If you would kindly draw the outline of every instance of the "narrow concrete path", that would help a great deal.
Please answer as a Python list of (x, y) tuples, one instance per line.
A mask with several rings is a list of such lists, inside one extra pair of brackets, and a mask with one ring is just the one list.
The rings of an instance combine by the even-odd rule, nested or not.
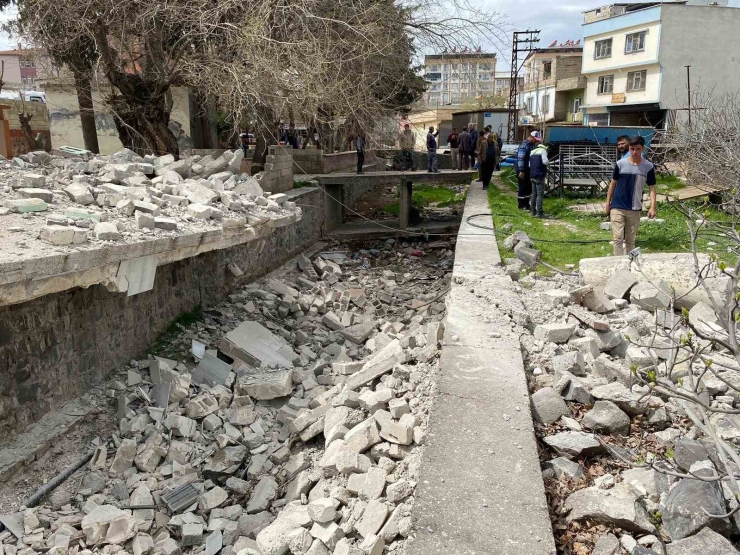
[[(517, 333), (512, 331), (512, 322), (523, 324), (526, 316), (513, 284), (498, 265), (500, 258), (493, 233), (470, 225), (466, 218), (474, 214), (490, 214), (485, 193), (478, 181), (471, 184), (458, 239), (438, 380), (439, 390), (432, 409), (429, 443), (424, 452), (414, 508), (415, 539), (407, 547), (407, 555), (553, 555), (555, 549), (538, 458), (523, 363)], [(491, 225), (490, 216), (473, 219), (478, 225)]]

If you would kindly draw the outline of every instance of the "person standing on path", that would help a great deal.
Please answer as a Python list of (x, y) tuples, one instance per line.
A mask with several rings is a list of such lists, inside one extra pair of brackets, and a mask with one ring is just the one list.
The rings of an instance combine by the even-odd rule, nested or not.
[(648, 218), (655, 218), (657, 201), (656, 180), (653, 164), (642, 157), (645, 145), (644, 137), (636, 136), (630, 139), (629, 144), (630, 156), (617, 161), (614, 168), (611, 182), (608, 191), (605, 209), (607, 215), (610, 219), (614, 243), (614, 255), (619, 256), (630, 253), (635, 247), (636, 238), (639, 227), (645, 186), (649, 186), (650, 194), (650, 207), (648, 213)]
[(471, 136), (468, 130), (465, 126), (462, 132), (459, 136), (458, 143), (459, 141), (459, 168), (462, 170), (469, 170), (470, 151), (472, 150)]
[(459, 144), (459, 135), (456, 128), (453, 128), (452, 131), (448, 137), (451, 153), (452, 170), (456, 170), (461, 169), (458, 164)]
[(501, 138), (498, 134), (494, 133), (494, 136), (496, 139), (498, 150), (498, 155), (497, 157), (495, 170), (500, 171), (501, 169), (500, 162), (503, 144), (503, 142)]
[(532, 189), (530, 177), (530, 171), (529, 160), (531, 152), (535, 144), (542, 141), (539, 131), (534, 131), (518, 146), (516, 166), (518, 185), (518, 208), (522, 210), (530, 210), (530, 204)]
[(439, 134), (438, 130), (435, 132), (434, 126), (430, 126), (427, 138), (428, 167), (428, 173), (438, 173), (437, 164), (437, 143), (436, 138)]
[(358, 131), (356, 138), (355, 143), (357, 155), (357, 174), (363, 174), (363, 167), (365, 159), (365, 150), (366, 142), (364, 137), (362, 133)]
[(399, 137), (399, 146), (401, 150), (401, 158), (402, 170), (409, 170), (414, 171), (413, 152), (415, 144), (415, 134), (410, 129), (409, 123), (404, 125), (404, 130)]
[(469, 152), (470, 160), (470, 168), (474, 168), (476, 160), (475, 159), (476, 150), (479, 146), (479, 133), (475, 129), (474, 124), (470, 123), (469, 126), (469, 132), (471, 136), (471, 148)]
[(481, 143), (478, 153), (478, 158), (480, 162), (480, 176), (483, 186), (483, 190), (487, 190), (491, 180), (494, 169), (497, 156), (497, 145), (493, 136), (490, 132)]
[(547, 154), (547, 147), (540, 143), (531, 151), (529, 161), (532, 190), (530, 201), (531, 216), (541, 218), (545, 217), (543, 209), (543, 201), (545, 184), (547, 173), (547, 166), (549, 162)]

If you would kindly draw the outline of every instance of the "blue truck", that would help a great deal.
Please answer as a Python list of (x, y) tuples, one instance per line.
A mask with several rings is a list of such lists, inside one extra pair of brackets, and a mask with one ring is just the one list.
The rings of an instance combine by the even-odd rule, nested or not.
[(638, 135), (644, 137), (646, 145), (648, 147), (656, 131), (653, 127), (624, 127), (557, 125), (550, 125), (545, 128), (544, 142), (550, 146), (564, 144), (603, 145), (616, 144), (617, 137), (623, 135), (633, 136)]

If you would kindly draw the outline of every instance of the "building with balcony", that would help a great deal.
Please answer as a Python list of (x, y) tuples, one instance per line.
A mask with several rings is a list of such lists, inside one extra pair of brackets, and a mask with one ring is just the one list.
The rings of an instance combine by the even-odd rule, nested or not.
[(678, 2), (646, 2), (635, 4), (614, 4), (585, 12), (583, 30), (585, 39), (582, 61), (582, 72), (587, 78), (585, 98), (582, 106), (584, 122), (591, 125), (634, 126), (647, 124), (661, 129), (669, 126), (687, 105), (688, 85), (686, 65), (690, 65), (692, 90), (699, 89), (717, 94), (740, 90), (740, 59), (734, 38), (740, 23), (740, 9), (725, 6), (727, 1), (690, 0)]
[(581, 74), (582, 45), (578, 42), (568, 41), (559, 45), (554, 44), (547, 48), (531, 51), (523, 63), (524, 83), (519, 89), (520, 125), (536, 125), (544, 122), (579, 121), (580, 107), (582, 103), (585, 81)]
[(425, 56), (425, 77), (429, 83), (429, 87), (423, 99), (427, 106), (456, 106), (468, 100), (477, 98), (481, 96), (490, 96), (494, 94), (496, 78), (496, 55), (466, 49), (461, 52), (457, 52), (429, 55)]

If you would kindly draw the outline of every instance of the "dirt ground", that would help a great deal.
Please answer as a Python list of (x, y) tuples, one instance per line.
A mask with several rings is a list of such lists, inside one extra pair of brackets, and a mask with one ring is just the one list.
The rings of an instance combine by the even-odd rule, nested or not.
[[(14, 477), (0, 485), (0, 515), (18, 511), (25, 499), (55, 476), (77, 461), (90, 449), (92, 441), (97, 437), (109, 437), (116, 428), (116, 421), (114, 408), (112, 403), (99, 405), (75, 428), (65, 436), (58, 438), (47, 452), (39, 459), (17, 473)], [(57, 489), (65, 489), (74, 495), (89, 468), (85, 465)]]

